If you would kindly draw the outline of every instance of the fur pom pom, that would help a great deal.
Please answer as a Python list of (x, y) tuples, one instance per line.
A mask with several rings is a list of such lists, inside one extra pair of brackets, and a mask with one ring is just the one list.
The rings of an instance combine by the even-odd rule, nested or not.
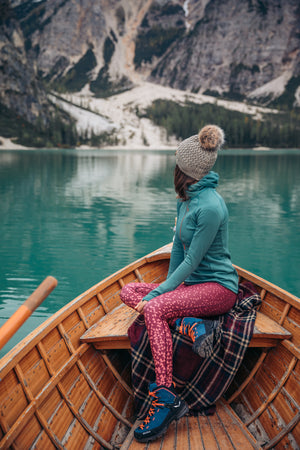
[(198, 134), (200, 144), (203, 149), (209, 151), (216, 151), (224, 144), (224, 140), (225, 138), (223, 130), (219, 127), (215, 125), (206, 125), (200, 130), (199, 135)]

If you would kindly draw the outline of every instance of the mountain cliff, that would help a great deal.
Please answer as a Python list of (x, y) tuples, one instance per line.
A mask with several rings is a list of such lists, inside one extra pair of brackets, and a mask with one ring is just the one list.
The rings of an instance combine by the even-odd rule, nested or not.
[[(194, 2), (193, 17), (197, 18), (195, 24), (191, 26), (188, 32), (170, 48), (156, 65), (151, 74), (153, 80), (162, 84), (196, 92), (206, 93), (207, 92), (232, 98), (258, 98), (266, 95), (268, 100), (283, 93), (288, 83), (295, 81), (299, 84), (300, 66), (299, 40), (300, 22), (300, 5), (297, 0), (279, 1), (260, 1), (252, 0), (240, 2), (228, 0), (205, 1), (205, 9), (202, 2)], [(270, 84), (274, 84), (273, 93)]]
[(1, 103), (5, 105), (10, 109), (14, 109), (16, 113), (26, 118), (29, 122), (33, 121), (39, 116), (42, 120), (47, 121), (47, 115), (45, 111), (49, 105), (45, 91), (43, 87), (37, 80), (36, 73), (29, 60), (24, 45), (24, 40), (23, 35), (16, 21), (11, 20), (3, 21), (0, 24), (1, 33), (0, 60), (0, 95)]
[(74, 145), (76, 132), (73, 121), (63, 110), (59, 111), (57, 107), (48, 97), (48, 93), (38, 76), (36, 64), (27, 51), (24, 35), (8, 1), (0, 1), (0, 129), (0, 135), (7, 137), (17, 137), (26, 145), (33, 145), (37, 146), (59, 144), (62, 134), (66, 134), (66, 142)]
[(220, 98), (289, 108), (300, 107), (300, 5), (298, 0), (249, 0), (242, 2), (235, 0), (32, 0), (1, 0), (0, 5), (3, 13), (0, 25), (0, 71), (1, 103), (33, 123), (38, 119), (46, 126), (53, 104), (49, 99), (48, 91), (62, 95), (79, 92), (102, 99), (126, 91), (145, 81), (193, 93), (204, 94)]

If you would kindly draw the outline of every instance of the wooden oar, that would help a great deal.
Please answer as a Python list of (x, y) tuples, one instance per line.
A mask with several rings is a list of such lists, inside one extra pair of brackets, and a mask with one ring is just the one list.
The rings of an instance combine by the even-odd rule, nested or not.
[(0, 329), (0, 349), (4, 348), (3, 347), (8, 341), (17, 331), (43, 301), (53, 290), (57, 285), (57, 281), (53, 276), (48, 276), (37, 288), (28, 298), (17, 310), (4, 324)]

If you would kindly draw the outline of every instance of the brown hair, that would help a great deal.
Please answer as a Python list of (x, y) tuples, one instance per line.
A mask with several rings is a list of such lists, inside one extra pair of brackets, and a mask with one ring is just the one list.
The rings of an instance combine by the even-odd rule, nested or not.
[(174, 182), (175, 190), (178, 195), (178, 199), (179, 198), (183, 201), (185, 201), (189, 199), (187, 192), (188, 187), (198, 181), (193, 178), (188, 176), (183, 172), (181, 170), (177, 164), (176, 164), (174, 172)]

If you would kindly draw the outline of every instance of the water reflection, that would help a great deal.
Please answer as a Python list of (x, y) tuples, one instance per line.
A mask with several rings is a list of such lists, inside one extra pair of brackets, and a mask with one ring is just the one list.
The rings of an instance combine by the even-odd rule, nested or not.
[(300, 260), (299, 255), (299, 242), (300, 188), (299, 175), (300, 163), (299, 152), (286, 153), (278, 152), (274, 154), (252, 154), (244, 157), (240, 155), (234, 158), (225, 155), (217, 165), (223, 173), (223, 179), (221, 190), (229, 206), (231, 217), (231, 249), (233, 258), (236, 263), (266, 278), (299, 295), (300, 289), (297, 272), (299, 271)]
[[(30, 321), (30, 327), (35, 326), (74, 297), (106, 276), (146, 253), (171, 241), (176, 207), (173, 185), (174, 152), (136, 152), (70, 151), (28, 151), (0, 152), (0, 203), (1, 213), (0, 230), (2, 238), (0, 254), (0, 325), (48, 274), (58, 277), (59, 285)], [(227, 203), (230, 213), (230, 248), (235, 263), (260, 275), (296, 294), (300, 294), (299, 269), (299, 254), (300, 184), (299, 177), (300, 151), (266, 153), (223, 151), (214, 169), (220, 173), (220, 191)], [(27, 325), (18, 339), (28, 331)]]

